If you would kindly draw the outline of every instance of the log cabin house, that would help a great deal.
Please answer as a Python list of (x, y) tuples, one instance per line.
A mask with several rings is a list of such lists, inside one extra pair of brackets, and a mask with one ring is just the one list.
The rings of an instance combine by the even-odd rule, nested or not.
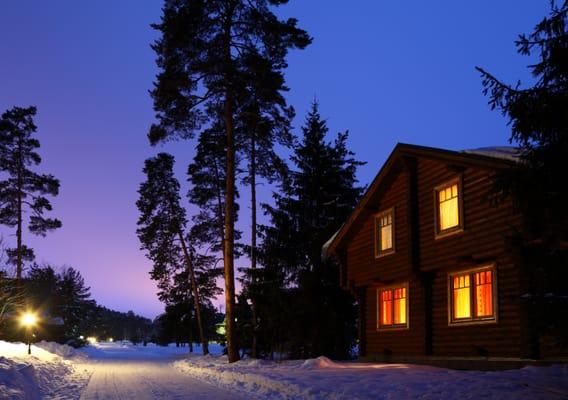
[[(324, 247), (324, 256), (334, 256), (339, 261), (342, 287), (351, 291), (359, 302), (359, 349), (361, 358), (376, 360), (411, 360), (445, 358), (481, 358), (494, 357), (520, 359), (531, 357), (531, 346), (526, 327), (528, 323), (519, 300), (523, 292), (521, 271), (506, 241), (520, 225), (521, 216), (515, 212), (511, 202), (495, 206), (489, 200), (493, 174), (504, 168), (510, 168), (516, 161), (514, 148), (484, 149), (460, 152), (405, 144), (398, 144), (344, 225)], [(546, 354), (547, 349), (541, 349), (541, 354)]]

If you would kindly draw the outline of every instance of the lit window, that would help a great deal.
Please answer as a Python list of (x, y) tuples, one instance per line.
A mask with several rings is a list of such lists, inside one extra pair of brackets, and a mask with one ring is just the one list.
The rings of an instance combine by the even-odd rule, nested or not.
[(489, 317), (493, 315), (493, 294), (492, 271), (482, 271), (474, 274), (475, 278), (475, 317)]
[(453, 313), (454, 319), (467, 318), (471, 318), (471, 306), (470, 302), (471, 298), (470, 283), (470, 275), (461, 275), (459, 276), (454, 276), (453, 281), (453, 306), (454, 304)]
[(437, 211), (437, 233), (440, 234), (459, 230), (462, 226), (460, 204), (460, 194), (458, 182), (454, 182), (438, 187), (435, 192), (436, 193)]
[(378, 314), (379, 328), (388, 328), (407, 327), (407, 286), (402, 286), (385, 289), (378, 289), (378, 301), (379, 305), (378, 310)]
[(494, 298), (495, 294), (494, 281), (495, 269), (485, 269), (474, 271), (450, 275), (450, 314), (452, 323), (457, 323), (465, 321), (482, 321), (495, 319)]
[(375, 256), (378, 257), (382, 255), (394, 252), (394, 208), (376, 215), (375, 220)]

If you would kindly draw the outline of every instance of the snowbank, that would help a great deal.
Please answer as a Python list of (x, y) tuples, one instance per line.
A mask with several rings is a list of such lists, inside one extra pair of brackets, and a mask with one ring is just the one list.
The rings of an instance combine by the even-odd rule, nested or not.
[(81, 391), (87, 383), (91, 373), (89, 368), (64, 359), (64, 357), (72, 358), (76, 361), (84, 359), (79, 354), (75, 354), (65, 346), (52, 343), (42, 342), (32, 346), (32, 355), (27, 355), (27, 345), (22, 343), (12, 343), (0, 341), (0, 398), (17, 400), (21, 399), (30, 400), (49, 398), (56, 398), (65, 399), (79, 398)]
[(349, 362), (335, 362), (325, 357), (302, 361), (291, 361), (280, 363), (258, 360), (243, 360), (229, 365), (225, 356), (191, 356), (187, 359), (174, 362), (176, 368), (195, 377), (224, 388), (247, 394), (252, 397), (278, 399), (452, 399), (460, 398), (482, 399), (568, 399), (568, 366), (536, 367), (528, 367), (518, 370), (492, 372), (470, 371), (458, 371), (432, 367), (403, 364), (368, 364)]
[(73, 348), (73, 347), (52, 342), (42, 341), (34, 345), (48, 352), (59, 356), (65, 359), (68, 359), (76, 361), (87, 361), (88, 357), (87, 353), (78, 349)]
[[(159, 346), (149, 342), (147, 346), (129, 344), (122, 342), (99, 342), (76, 350), (74, 351), (87, 357), (92, 361), (113, 359), (120, 360), (147, 360), (151, 359), (162, 360), (168, 360), (178, 358), (182, 358), (190, 354), (188, 346), (182, 347), (176, 347), (174, 343), (167, 346)], [(210, 352), (214, 354), (222, 354), (222, 347), (215, 343), (210, 343), (209, 348)], [(194, 345), (194, 354), (202, 354), (201, 346)]]

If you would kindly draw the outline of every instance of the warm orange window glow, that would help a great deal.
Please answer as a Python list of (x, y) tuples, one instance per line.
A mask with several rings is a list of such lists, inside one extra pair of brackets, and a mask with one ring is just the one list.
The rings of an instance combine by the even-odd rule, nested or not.
[(399, 288), (394, 290), (394, 324), (406, 324), (406, 288)]
[(470, 278), (469, 273), (465, 275), (455, 276), (453, 279), (453, 315), (454, 319), (467, 318), (471, 318), (470, 289)]
[(380, 323), (381, 326), (386, 326), (405, 325), (407, 322), (407, 291), (406, 287), (398, 287), (379, 291)]
[(496, 303), (495, 294), (495, 269), (491, 269), (475, 270), (453, 275), (450, 275), (451, 307), (451, 322), (479, 321), (496, 320), (496, 315), (495, 305)]
[(381, 297), (382, 325), (393, 325), (392, 312), (392, 292), (393, 291), (390, 290), (381, 292)]
[(438, 218), (439, 230), (443, 231), (460, 225), (459, 216), (459, 207), (458, 184), (455, 183), (451, 185), (441, 189), (438, 192)]
[(377, 255), (384, 252), (394, 249), (393, 242), (393, 211), (391, 210), (376, 217), (376, 245)]
[(485, 317), (493, 315), (493, 298), (492, 275), (492, 271), (484, 271), (475, 273), (475, 294), (476, 298), (475, 317)]

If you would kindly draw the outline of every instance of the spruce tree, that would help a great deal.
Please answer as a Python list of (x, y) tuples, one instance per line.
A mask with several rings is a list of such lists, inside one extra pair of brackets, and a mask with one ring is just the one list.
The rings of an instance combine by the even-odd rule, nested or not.
[[(75, 339), (92, 327), (88, 325), (88, 321), (93, 321), (93, 312), (96, 307), (95, 301), (91, 299), (90, 290), (86, 285), (80, 272), (71, 267), (64, 267), (58, 271), (50, 265), (41, 266), (36, 264), (31, 267), (24, 280), (28, 302), (27, 306), (31, 306), (40, 313), (52, 317), (60, 317), (63, 321), (63, 329), (60, 336), (55, 336), (57, 340), (64, 342), (71, 339)], [(46, 334), (54, 334), (47, 329)]]
[(48, 232), (61, 227), (61, 220), (44, 217), (45, 213), (52, 210), (52, 206), (47, 196), (58, 196), (60, 182), (52, 175), (35, 173), (31, 168), (37, 166), (41, 163), (41, 158), (37, 152), (41, 144), (34, 136), (37, 129), (32, 118), (36, 115), (36, 107), (31, 107), (25, 108), (15, 107), (3, 113), (0, 119), (0, 170), (7, 179), (0, 181), (0, 224), (16, 229), (16, 247), (7, 251), (10, 263), (16, 266), (16, 277), (18, 281), (22, 278), (22, 274), (24, 262), (31, 262), (34, 258), (33, 250), (23, 243), (24, 213), (29, 212), (28, 230), (35, 235), (45, 236)]
[[(295, 356), (306, 357), (324, 354), (337, 357), (347, 357), (355, 337), (355, 319), (354, 302), (350, 295), (339, 288), (337, 266), (329, 261), (323, 262), (321, 255), (322, 246), (340, 227), (354, 207), (364, 188), (357, 186), (356, 170), (362, 163), (353, 159), (353, 153), (347, 149), (348, 132), (338, 134), (333, 143), (326, 140), (328, 129), (318, 110), (318, 104), (314, 102), (302, 129), (303, 137), (295, 147), (292, 157), (293, 166), (289, 180), (282, 185), (281, 193), (274, 193), (275, 206), (264, 205), (272, 224), (263, 228), (262, 263), (264, 267), (264, 276), (269, 276), (264, 293), (270, 293), (270, 285), (277, 283), (282, 287), (277, 303), (287, 303), (288, 320), (282, 328), (286, 331)], [(290, 296), (292, 290), (295, 294)]]
[(550, 15), (538, 23), (531, 34), (519, 36), (516, 44), (519, 54), (536, 58), (530, 67), (535, 83), (530, 87), (522, 87), (520, 82), (514, 85), (506, 84), (482, 68), (477, 68), (481, 75), (485, 94), (489, 96), (489, 105), (508, 118), (511, 129), (510, 141), (520, 147), (520, 161), (513, 169), (497, 175), (495, 188), (500, 200), (510, 197), (522, 212), (525, 223), (522, 230), (511, 239), (512, 246), (518, 255), (527, 278), (522, 284), (525, 296), (521, 299), (531, 342), (528, 357), (538, 357), (539, 339), (538, 335), (542, 333), (551, 334), (564, 344), (568, 344), (568, 313), (565, 299), (568, 294), (568, 275), (566, 268), (568, 261), (568, 188), (566, 184), (566, 174), (568, 163), (568, 1), (563, 1), (559, 7), (552, 1)]
[(90, 288), (86, 285), (80, 272), (71, 267), (65, 267), (59, 274), (59, 284), (57, 290), (57, 296), (59, 300), (58, 308), (60, 316), (63, 318), (65, 325), (65, 337), (68, 339), (77, 338), (81, 333), (81, 327), (83, 327), (83, 321), (87, 316), (92, 307), (95, 305), (95, 301), (91, 299)]
[(144, 169), (147, 179), (141, 185), (139, 191), (140, 196), (137, 204), (140, 214), (137, 233), (143, 249), (154, 264), (151, 274), (152, 278), (158, 281), (161, 291), (160, 295), (162, 300), (167, 300), (172, 290), (172, 280), (178, 273), (180, 264), (185, 265), (191, 286), (199, 332), (204, 354), (208, 354), (208, 344), (204, 333), (201, 314), (200, 294), (195, 275), (195, 258), (193, 254), (193, 248), (188, 244), (185, 230), (187, 223), (185, 210), (180, 206), (179, 183), (173, 173), (174, 157), (165, 153), (160, 153), (156, 157), (146, 160)]
[(284, 179), (287, 171), (287, 165), (276, 152), (275, 146), (292, 147), (293, 137), (290, 131), (290, 126), (294, 113), (292, 108), (288, 106), (284, 97), (280, 91), (272, 90), (271, 86), (282, 85), (282, 77), (266, 71), (263, 67), (257, 69), (257, 64), (253, 59), (250, 63), (250, 73), (255, 76), (248, 81), (252, 82), (246, 89), (244, 98), (238, 102), (241, 106), (237, 118), (236, 130), (239, 144), (237, 150), (246, 161), (246, 165), (242, 180), (243, 184), (249, 186), (250, 192), (251, 225), (250, 234), (251, 240), (247, 250), (250, 260), (250, 270), (244, 271), (245, 278), (243, 283), (252, 303), (251, 316), (252, 320), (251, 345), (251, 354), (253, 358), (257, 358), (257, 336), (256, 332), (258, 328), (257, 314), (256, 283), (258, 225), (257, 221), (258, 215), (257, 186), (260, 178), (272, 185), (275, 181)]
[(286, 0), (175, 0), (165, 2), (161, 22), (152, 26), (162, 34), (152, 47), (158, 55), (157, 64), (160, 69), (152, 96), (158, 122), (151, 127), (149, 137), (151, 142), (155, 143), (173, 138), (190, 138), (208, 124), (218, 119), (206, 111), (221, 108), (226, 140), (226, 167), (223, 259), (224, 263), (228, 353), (229, 363), (239, 359), (234, 336), (234, 311), (235, 299), (234, 276), (234, 235), (236, 154), (235, 137), (235, 119), (237, 110), (241, 107), (238, 102), (254, 75), (250, 73), (251, 64), (282, 79), (270, 88), (273, 92), (284, 90), (283, 70), (286, 66), (286, 55), (290, 48), (304, 48), (311, 40), (304, 31), (296, 27), (297, 20), (293, 19), (282, 21), (273, 14), (270, 7), (285, 4)]

